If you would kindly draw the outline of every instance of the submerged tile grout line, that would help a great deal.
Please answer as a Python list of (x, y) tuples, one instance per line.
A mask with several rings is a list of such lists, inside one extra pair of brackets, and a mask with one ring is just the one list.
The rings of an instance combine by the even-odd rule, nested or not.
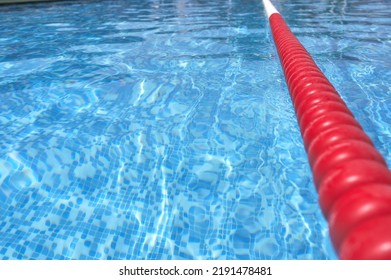
[(341, 259), (391, 259), (391, 173), (384, 159), (375, 147), (333, 86), (318, 67), (308, 52), (291, 31), (280, 14), (269, 0), (263, 0), (275, 44), (295, 111), (312, 172), (315, 185), (318, 192), (320, 206), (329, 224), (330, 236), (336, 251)]

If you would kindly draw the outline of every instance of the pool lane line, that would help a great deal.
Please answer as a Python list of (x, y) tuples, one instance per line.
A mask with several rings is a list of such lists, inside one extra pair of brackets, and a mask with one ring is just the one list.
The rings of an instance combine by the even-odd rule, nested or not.
[(328, 221), (331, 240), (336, 251), (341, 259), (391, 259), (391, 172), (388, 168), (385, 160), (375, 147), (333, 86), (318, 67), (308, 52), (291, 31), (281, 15), (269, 0), (263, 0), (275, 44), (297, 118), (312, 172), (314, 181), (319, 197), (319, 203), (325, 217)]

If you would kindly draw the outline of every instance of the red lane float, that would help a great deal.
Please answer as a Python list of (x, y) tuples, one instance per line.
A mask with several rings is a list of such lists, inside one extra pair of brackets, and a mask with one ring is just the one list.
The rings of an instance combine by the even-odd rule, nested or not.
[(319, 195), (320, 206), (328, 222), (332, 242), (341, 259), (391, 259), (391, 173), (384, 159), (376, 149), (338, 93), (315, 63), (310, 55), (290, 30), (282, 17), (269, 0), (262, 0), (269, 18), (270, 25), (276, 47), (294, 107), (313, 174), (314, 181)]

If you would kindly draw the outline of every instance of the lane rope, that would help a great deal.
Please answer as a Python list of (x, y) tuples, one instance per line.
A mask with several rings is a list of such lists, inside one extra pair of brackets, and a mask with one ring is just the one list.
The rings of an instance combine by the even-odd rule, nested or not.
[(313, 175), (314, 183), (318, 192), (320, 206), (324, 215), (328, 221), (331, 240), (336, 251), (341, 259), (391, 259), (391, 173), (384, 159), (375, 147), (333, 86), (318, 67), (308, 52), (291, 31), (283, 18), (274, 6), (269, 0), (263, 0), (275, 44), (295, 111), (309, 161)]

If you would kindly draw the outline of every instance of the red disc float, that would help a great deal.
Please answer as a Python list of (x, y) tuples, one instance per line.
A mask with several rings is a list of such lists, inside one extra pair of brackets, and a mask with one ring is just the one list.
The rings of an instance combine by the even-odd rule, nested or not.
[(313, 119), (306, 123), (300, 128), (302, 133), (305, 148), (308, 150), (308, 148), (313, 139), (317, 137), (321, 132), (333, 127), (341, 125), (348, 125), (355, 126), (361, 128), (360, 124), (356, 120), (352, 115), (342, 112), (335, 111), (331, 111), (323, 114)]
[(340, 247), (341, 243), (352, 230), (354, 230), (355, 226), (366, 220), (370, 219), (372, 217), (387, 215), (391, 215), (391, 189), (388, 185), (374, 184), (365, 184), (348, 190), (342, 194), (335, 202), (330, 211), (329, 218), (330, 235), (336, 248)]
[(350, 259), (357, 260), (362, 259), (385, 260), (391, 260), (391, 215), (385, 215), (387, 216), (380, 215), (364, 221), (351, 230), (347, 236), (343, 241), (339, 250), (339, 255), (341, 259)]
[(365, 134), (363, 134), (361, 129), (355, 126), (347, 125), (341, 125), (337, 126), (333, 126), (319, 133), (315, 138), (311, 139), (307, 151), (309, 162), (312, 167), (314, 160), (320, 156), (328, 147), (336, 145), (346, 140), (358, 140), (372, 145), (370, 138)]
[(320, 206), (329, 223), (330, 234), (333, 244), (341, 259), (391, 259), (391, 172), (388, 168), (384, 159), (376, 149), (338, 93), (318, 67), (308, 52), (290, 30), (282, 17), (269, 0), (262, 0), (268, 15), (273, 37), (294, 107), (313, 174), (314, 182), (318, 191)]
[(386, 164), (383, 158), (380, 154), (372, 145), (362, 141), (348, 139), (342, 142), (337, 144), (331, 145), (325, 149), (322, 153), (318, 155), (313, 164), (312, 167), (314, 182), (317, 186), (321, 182), (330, 170), (336, 170), (340, 166), (347, 162), (350, 162), (355, 159), (366, 159), (375, 161), (385, 165), (386, 167)]
[(319, 200), (320, 206), (326, 218), (328, 218), (330, 210), (333, 204), (343, 193), (351, 188), (363, 185), (369, 185), (376, 183), (388, 185), (391, 187), (391, 173), (385, 165), (376, 161), (364, 159), (358, 159), (346, 161), (338, 166), (338, 167), (331, 170), (325, 174), (325, 178), (316, 186), (319, 194)]

